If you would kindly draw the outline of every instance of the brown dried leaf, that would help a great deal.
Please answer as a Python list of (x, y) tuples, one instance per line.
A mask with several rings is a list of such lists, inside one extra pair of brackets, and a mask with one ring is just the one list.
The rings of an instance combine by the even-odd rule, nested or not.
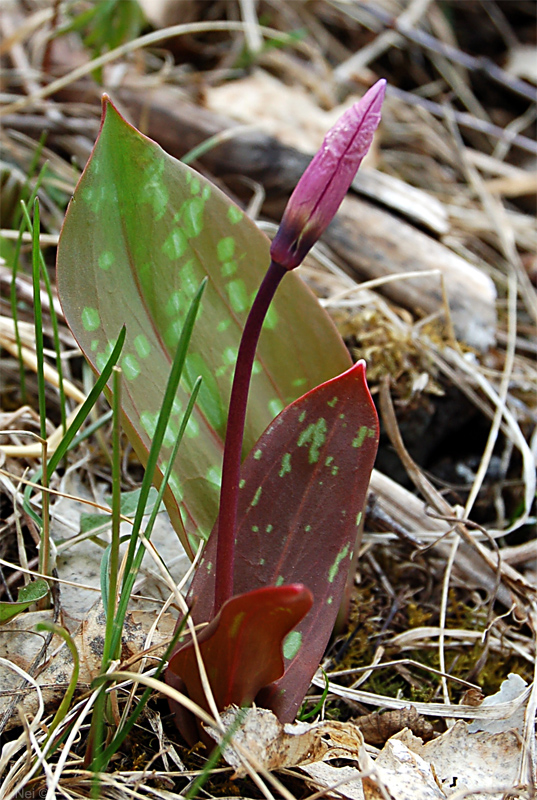
[[(46, 634), (35, 630), (36, 623), (52, 619), (53, 611), (22, 614), (0, 628), (0, 655), (35, 676), (34, 662), (45, 641)], [(92, 607), (73, 638), (80, 657), (78, 691), (86, 691), (94, 678), (100, 671), (105, 629), (105, 616), (101, 602)], [(53, 636), (36, 680), (41, 688), (47, 713), (53, 713), (67, 688), (72, 674), (73, 662), (69, 649), (60, 637)], [(154, 613), (133, 611), (127, 615), (122, 638), (122, 661), (135, 661), (143, 656), (148, 633), (155, 620)], [(14, 692), (20, 688), (20, 701), (27, 717), (33, 717), (37, 709), (36, 690), (32, 687), (21, 687), (21, 677), (0, 663), (0, 716), (11, 707)], [(161, 621), (152, 641), (151, 659), (158, 659), (173, 633), (176, 621), (167, 614)], [(5, 729), (19, 725), (19, 715), (14, 713)]]
[[(239, 728), (233, 733), (232, 744), (224, 749), (224, 757), (228, 764), (234, 767), (236, 776), (244, 776), (243, 753), (256, 769), (262, 768), (270, 770), (287, 768), (332, 758), (344, 758), (357, 759), (363, 747), (363, 738), (359, 730), (354, 724), (328, 721), (316, 723), (308, 723), (302, 722), (282, 724), (272, 712), (266, 709), (253, 707), (247, 711)], [(233, 728), (239, 709), (232, 705), (221, 716), (225, 729)], [(208, 734), (218, 742), (219, 738), (216, 733), (208, 729)]]
[(384, 713), (378, 712), (356, 717), (352, 720), (360, 729), (366, 742), (373, 745), (382, 745), (396, 733), (406, 728), (410, 729), (412, 733), (425, 741), (431, 739), (433, 735), (433, 727), (429, 721), (418, 713), (414, 707), (385, 711)]

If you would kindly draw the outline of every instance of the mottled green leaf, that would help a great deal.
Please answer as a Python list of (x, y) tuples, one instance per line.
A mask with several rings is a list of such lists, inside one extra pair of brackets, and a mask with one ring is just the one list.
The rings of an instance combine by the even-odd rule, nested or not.
[[(286, 670), (281, 680), (258, 696), (256, 702), (273, 710), (283, 722), (294, 719), (331, 635), (345, 586), (378, 444), (378, 419), (365, 379), (365, 365), (363, 360), (339, 376), (315, 388), (286, 408), (268, 428), (242, 465), (237, 528), (233, 591), (237, 595), (265, 586), (277, 586), (300, 582), (313, 593), (314, 603), (310, 612), (291, 634), (285, 650)], [(189, 595), (194, 621), (200, 623), (211, 619), (213, 614), (216, 562), (216, 526), (193, 580)]]
[[(164, 498), (174, 526), (187, 546), (195, 547), (199, 537), (207, 538), (216, 518), (227, 405), (240, 334), (251, 303), (269, 262), (269, 241), (222, 192), (189, 167), (183, 165), (125, 122), (109, 101), (105, 100), (101, 133), (69, 207), (60, 240), (58, 255), (58, 288), (65, 315), (77, 341), (96, 372), (100, 372), (124, 323), (128, 332), (120, 364), (125, 378), (123, 396), (124, 427), (142, 461), (147, 457), (172, 358), (188, 306), (204, 276), (210, 277), (196, 323), (182, 383), (161, 454), (160, 471), (164, 470), (193, 381), (201, 373), (204, 382)], [(266, 320), (255, 364), (243, 452), (247, 452), (274, 416), (302, 393), (349, 367), (348, 355), (332, 323), (300, 278), (295, 273), (286, 276)], [(185, 538), (179, 512), (179, 506), (190, 541)]]

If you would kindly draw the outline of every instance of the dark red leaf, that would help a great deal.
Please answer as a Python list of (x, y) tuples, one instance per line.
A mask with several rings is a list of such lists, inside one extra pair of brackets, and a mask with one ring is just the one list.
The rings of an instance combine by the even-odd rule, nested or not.
[[(378, 443), (378, 419), (365, 379), (365, 364), (361, 361), (341, 375), (314, 389), (286, 408), (268, 427), (243, 464), (235, 557), (234, 594), (240, 594), (269, 585), (277, 586), (300, 582), (310, 589), (314, 597), (313, 609), (288, 639), (285, 676), (258, 698), (259, 704), (272, 708), (283, 722), (293, 719), (319, 663), (332, 631), (342, 597)], [(213, 531), (189, 594), (195, 622), (209, 621), (213, 613), (216, 540)]]
[[(271, 586), (233, 597), (223, 605), (221, 611), (198, 636), (200, 650), (217, 707), (221, 711), (232, 703), (241, 706), (250, 705), (260, 690), (282, 676), (284, 669), (282, 649), (284, 639), (311, 608), (313, 599), (310, 591), (300, 584), (276, 587)], [(174, 654), (168, 666), (167, 681), (178, 687), (177, 677), (184, 685), (189, 697), (209, 712), (209, 708), (201, 681), (194, 646), (191, 641)], [(188, 721), (182, 709), (174, 708), (186, 738), (192, 739), (192, 731), (188, 730)], [(201, 727), (197, 733), (204, 735)]]

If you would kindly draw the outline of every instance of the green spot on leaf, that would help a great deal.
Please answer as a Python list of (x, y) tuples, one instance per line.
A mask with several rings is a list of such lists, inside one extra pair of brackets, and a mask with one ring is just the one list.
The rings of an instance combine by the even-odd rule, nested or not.
[(286, 637), (283, 644), (283, 653), (285, 659), (292, 660), (298, 653), (302, 644), (302, 634), (298, 631), (291, 631)]
[(237, 358), (238, 352), (238, 348), (234, 347), (227, 347), (224, 351), (223, 355), (223, 359), (226, 364), (231, 365), (235, 365)]
[(349, 551), (349, 544), (347, 543), (338, 554), (334, 562), (330, 568), (328, 574), (328, 578), (329, 584), (333, 582), (337, 574), (341, 562), (347, 555)]
[(319, 458), (319, 452), (326, 439), (327, 426), (325, 418), (319, 418), (316, 423), (311, 423), (306, 429), (302, 431), (297, 441), (298, 448), (309, 444), (309, 451), (308, 460), (310, 464), (316, 463)]
[(234, 260), (224, 262), (221, 268), (221, 275), (224, 277), (230, 277), (235, 274), (238, 268), (238, 263)]
[(283, 410), (284, 406), (283, 402), (278, 398), (274, 398), (268, 402), (268, 408), (270, 412), (274, 417), (278, 415)]
[(144, 170), (142, 179), (144, 183), (141, 195), (143, 202), (149, 203), (153, 208), (155, 215), (155, 219), (158, 220), (163, 216), (166, 210), (169, 197), (168, 191), (162, 179), (162, 177), (165, 167), (165, 158), (160, 158), (151, 162)]
[(239, 487), (240, 489), (244, 488), (245, 484), (245, 480), (243, 479), (242, 478), (239, 482)]
[(222, 478), (222, 474), (221, 470), (213, 466), (207, 470), (206, 475), (206, 480), (215, 485), (220, 487)]
[(227, 213), (227, 217), (231, 224), (235, 224), (241, 221), (244, 215), (243, 211), (238, 207), (233, 205), (228, 207)]
[(188, 302), (186, 297), (181, 291), (174, 291), (165, 305), (165, 313), (169, 316), (173, 316), (185, 313)]
[(224, 262), (232, 260), (234, 255), (235, 249), (235, 241), (234, 237), (228, 236), (220, 239), (217, 244), (217, 254), (219, 261)]
[(138, 361), (135, 356), (130, 354), (126, 354), (123, 358), (121, 364), (126, 380), (133, 380), (139, 376), (140, 372), (140, 366)]
[(179, 341), (181, 335), (182, 327), (182, 321), (179, 319), (175, 319), (169, 326), (166, 330), (164, 334), (164, 338), (166, 343), (169, 348), (173, 350), (177, 345)]
[(268, 524), (266, 527), (266, 533), (270, 533), (273, 529), (273, 525), (272, 524)]
[(263, 330), (274, 330), (278, 323), (278, 314), (274, 307), (270, 306), (266, 315), (263, 325)]
[(279, 477), (284, 477), (284, 475), (291, 472), (291, 453), (285, 453), (282, 458), (281, 467), (279, 473)]
[(186, 236), (190, 239), (199, 236), (204, 227), (203, 217), (204, 205), (202, 198), (196, 197), (187, 201), (184, 205), (182, 211), (182, 220)]
[(199, 425), (197, 421), (191, 416), (188, 421), (187, 426), (185, 432), (187, 437), (191, 439), (196, 438), (199, 434)]
[(356, 436), (352, 442), (352, 446), (356, 448), (361, 447), (367, 436), (368, 437), (372, 437), (376, 434), (373, 430), (366, 426), (361, 426), (358, 431)]
[(199, 375), (203, 378), (198, 397), (198, 404), (213, 428), (218, 431), (225, 429), (226, 415), (217, 381), (212, 371), (202, 356), (197, 353), (188, 353), (185, 362), (184, 384), (191, 391)]
[(187, 249), (188, 243), (186, 236), (183, 230), (179, 228), (174, 228), (168, 236), (162, 246), (162, 252), (172, 260), (175, 260), (181, 257)]
[(142, 358), (147, 358), (151, 351), (151, 347), (147, 338), (144, 334), (139, 334), (134, 340), (134, 346), (139, 357)]
[(114, 254), (110, 251), (103, 251), (98, 258), (98, 264), (99, 268), (106, 271), (114, 264), (115, 258)]
[(97, 309), (87, 306), (85, 306), (82, 312), (81, 318), (83, 326), (86, 331), (93, 331), (100, 327), (101, 321)]
[(165, 433), (163, 439), (163, 443), (165, 447), (170, 448), (172, 447), (177, 437), (178, 433), (178, 429), (176, 425), (170, 420), (167, 425)]
[(280, 575), (279, 575), (275, 582), (275, 586), (277, 587), (283, 585), (284, 583), (284, 576)]
[(254, 497), (251, 502), (251, 506), (253, 507), (257, 505), (259, 501), (262, 492), (262, 488), (260, 485), (256, 491)]
[(172, 491), (177, 502), (181, 502), (183, 500), (184, 494), (183, 488), (179, 479), (176, 473), (172, 472), (169, 477), (168, 484)]
[(262, 450), (258, 448), (254, 453), (253, 456), (254, 460), (260, 460), (262, 456)]
[(142, 426), (146, 432), (148, 436), (152, 439), (154, 435), (156, 428), (158, 418), (158, 414), (153, 414), (147, 411), (148, 412), (142, 412), (140, 416), (140, 421)]
[(338, 397), (334, 397), (329, 401), (327, 401), (327, 405), (332, 408), (336, 405), (338, 401)]
[(362, 517), (362, 513), (361, 511), (357, 514), (356, 521), (356, 526), (359, 526), (361, 522)]
[(181, 286), (190, 301), (193, 298), (199, 287), (200, 280), (197, 270), (196, 262), (192, 259), (190, 259), (185, 264), (180, 271)]
[(226, 285), (226, 289), (232, 309), (235, 313), (240, 314), (246, 311), (249, 306), (249, 302), (245, 282), (241, 279), (231, 281)]

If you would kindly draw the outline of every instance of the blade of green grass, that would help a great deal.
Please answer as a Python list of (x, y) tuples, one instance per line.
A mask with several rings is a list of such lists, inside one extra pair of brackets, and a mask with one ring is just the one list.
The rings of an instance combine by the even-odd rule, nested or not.
[[(17, 278), (22, 241), (25, 230), (25, 223), (28, 224), (23, 212), (19, 222), (19, 232), (15, 247), (12, 268), (12, 280), (10, 288), (10, 298), (11, 312), (14, 325), (14, 332), (18, 355), (21, 398), (23, 404), (27, 402), (25, 369), (22, 357), (22, 345), (18, 323), (17, 292)], [(32, 206), (34, 202), (48, 166), (46, 162), (37, 177), (36, 182), (28, 201), (28, 206)], [(20, 205), (23, 211), (27, 207)], [(29, 173), (25, 186), (28, 181), (31, 173)], [(32, 161), (32, 171), (35, 168)], [(26, 216), (29, 219), (28, 213)], [(39, 154), (40, 150), (38, 146)]]
[[(46, 440), (47, 433), (46, 428), (46, 408), (44, 366), (44, 344), (40, 287), (40, 276), (41, 268), (39, 239), (40, 225), (39, 200), (35, 197), (33, 211), (33, 225), (28, 218), (29, 228), (32, 234), (32, 269), (35, 340), (37, 365), (38, 398), (40, 423), (40, 434), (42, 439)], [(26, 205), (22, 202), (23, 211), (28, 214)]]
[[(42, 252), (39, 247), (39, 256), (41, 271), (41, 275), (46, 289), (49, 302), (51, 323), (53, 331), (53, 337), (55, 353), (55, 361), (58, 374), (58, 389), (60, 397), (60, 412), (62, 428), (65, 434), (66, 426), (66, 398), (64, 389), (63, 374), (63, 367), (61, 359), (61, 349), (57, 316), (54, 304), (54, 300), (50, 278)], [(34, 240), (34, 226), (28, 212), (26, 205), (21, 201), (21, 205), (27, 226)], [(36, 197), (34, 203), (38, 201)], [(37, 236), (39, 236), (39, 225), (38, 232)]]
[(67, 645), (71, 653), (73, 660), (73, 670), (68, 687), (47, 732), (46, 742), (50, 739), (54, 731), (67, 714), (78, 683), (79, 669), (79, 655), (74, 640), (64, 628), (50, 621), (46, 620), (36, 625), (36, 630), (40, 630), (49, 631), (61, 637)]
[[(113, 369), (119, 358), (125, 339), (126, 330), (124, 325), (120, 332), (115, 346), (103, 370), (65, 435), (60, 442), (57, 449), (48, 461), (48, 475), (52, 474), (69, 449), (78, 432), (102, 393), (111, 375)], [(41, 525), (41, 519), (30, 505), (30, 496), (33, 486), (27, 486), (24, 495), (24, 509), (38, 525)], [(37, 483), (41, 478), (43, 469), (40, 468), (33, 477), (33, 482)]]
[[(112, 740), (102, 754), (99, 763), (100, 771), (103, 771), (107, 766), (110, 760), (117, 751), (131, 731), (135, 724), (153, 691), (149, 686), (144, 691), (139, 701), (126, 722), (116, 733)], [(182, 633), (188, 618), (187, 614), (177, 628), (163, 655), (161, 660), (153, 676), (157, 681), (166, 665)]]
[[(118, 654), (111, 651), (115, 620), (119, 563), (121, 500), (121, 383), (122, 372), (120, 368), (115, 366), (112, 373), (113, 383), (111, 400), (113, 417), (112, 438), (112, 535), (108, 559), (102, 559), (107, 566), (105, 577), (101, 576), (101, 583), (106, 589), (106, 597), (103, 592), (102, 600), (106, 615), (106, 623), (100, 674), (106, 673), (110, 663), (110, 657), (116, 658)], [(106, 693), (102, 691), (96, 699), (92, 716), (90, 739), (92, 746), (92, 760), (95, 765), (104, 747), (105, 720), (107, 701)]]
[[(207, 279), (204, 279), (198, 289), (187, 314), (170, 372), (152, 443), (147, 462), (129, 546), (125, 562), (125, 573), (116, 618), (117, 625), (110, 652), (115, 653), (120, 644), (121, 629), (132, 589), (143, 557), (143, 549), (137, 553), (139, 534), (150, 489), (154, 480), (157, 462), (184, 365), (192, 332)], [(179, 435), (181, 439), (186, 423), (184, 416)]]

